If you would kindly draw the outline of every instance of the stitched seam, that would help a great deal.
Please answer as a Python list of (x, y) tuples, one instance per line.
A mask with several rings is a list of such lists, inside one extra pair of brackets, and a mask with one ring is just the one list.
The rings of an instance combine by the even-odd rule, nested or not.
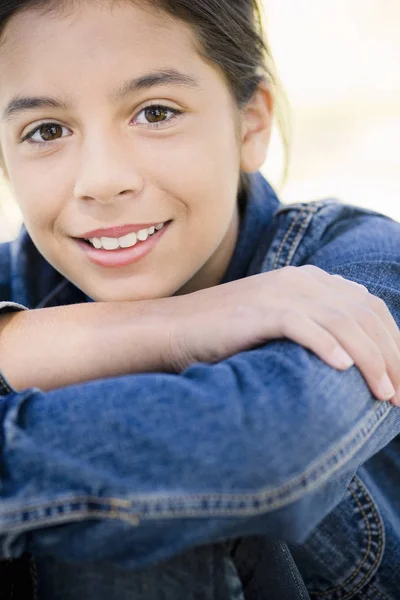
[(317, 213), (322, 209), (327, 207), (341, 205), (341, 203), (334, 200), (320, 200), (322, 201), (317, 201), (297, 203), (285, 205), (280, 208), (276, 211), (275, 216), (277, 216), (293, 211), (303, 210), (312, 213)]
[[(132, 506), (132, 501), (110, 497), (100, 498), (89, 495), (87, 496), (80, 496), (66, 497), (62, 500), (57, 500), (49, 502), (28, 505), (21, 512), (26, 512), (41, 510), (52, 507), (56, 508), (62, 504), (77, 504), (81, 503), (88, 504), (92, 504), (100, 506), (104, 506), (111, 505), (112, 510), (123, 509), (128, 509)], [(4, 515), (11, 516), (20, 514), (22, 509), (15, 509), (3, 512)]]
[(311, 221), (314, 215), (328, 204), (325, 203), (314, 205), (300, 205), (296, 208), (292, 207), (292, 210), (298, 211), (296, 216), (286, 233), (280, 245), (274, 262), (273, 269), (277, 269), (284, 250), (284, 247), (291, 234), (297, 225), (301, 217), (305, 217), (298, 232), (295, 236), (288, 254), (288, 257), (285, 262), (285, 266), (288, 266), (291, 262), (295, 253), (298, 242)]
[[(203, 499), (205, 498), (210, 499), (221, 500), (225, 499), (242, 501), (258, 498), (260, 502), (263, 500), (273, 499), (284, 491), (290, 490), (296, 486), (301, 486), (303, 490), (315, 489), (316, 485), (307, 487), (304, 479), (308, 478), (312, 479), (312, 472), (321, 468), (321, 464), (325, 463), (329, 460), (337, 459), (338, 461), (331, 470), (323, 471), (326, 478), (314, 481), (315, 485), (329, 477), (338, 468), (343, 464), (344, 454), (340, 463), (336, 455), (339, 451), (344, 452), (345, 446), (354, 441), (354, 435), (352, 432), (342, 443), (339, 448), (335, 448), (327, 455), (318, 460), (315, 464), (310, 466), (306, 471), (297, 476), (287, 483), (272, 490), (264, 490), (255, 494), (209, 494), (203, 495), (195, 494), (187, 496), (184, 498)], [(382, 411), (381, 417), (386, 418), (391, 410), (382, 404), (376, 408), (374, 415)], [(365, 435), (362, 439), (362, 444), (370, 437), (381, 423), (380, 418)], [(278, 500), (270, 503), (273, 508), (282, 506), (285, 503), (289, 502), (298, 497), (294, 492), (286, 502)], [(349, 455), (354, 453), (359, 449), (360, 441), (357, 446), (348, 451)], [(363, 425), (358, 430), (357, 434), (360, 435), (360, 429), (364, 429), (365, 425)], [(171, 497), (165, 497), (166, 500), (171, 500)], [(152, 498), (142, 497), (146, 500)], [(158, 501), (163, 499), (159, 497)], [(135, 498), (140, 500), (140, 497)]]
[(313, 218), (313, 214), (309, 213), (303, 221), (298, 233), (293, 242), (290, 250), (287, 257), (286, 266), (289, 266), (291, 263), (295, 253), (299, 239), (302, 237), (304, 232)]
[(300, 587), (298, 579), (295, 573), (294, 572), (292, 564), (290, 560), (289, 559), (287, 551), (285, 545), (281, 542), (280, 541), (281, 550), (285, 557), (287, 565), (288, 566), (290, 571), (291, 577), (295, 584), (298, 592), (302, 599), (306, 600), (305, 599), (304, 595)]
[[(151, 519), (164, 518), (196, 517), (200, 515), (230, 516), (228, 515), (251, 516), (265, 513), (267, 508), (271, 510), (281, 507), (318, 487), (322, 482), (326, 480), (345, 463), (348, 457), (354, 455), (363, 444), (374, 432), (391, 410), (380, 403), (372, 416), (380, 415), (375, 424), (367, 423), (358, 428), (357, 435), (359, 439), (355, 442), (353, 433), (342, 443), (338, 457), (336, 449), (329, 454), (334, 461), (333, 466), (326, 467), (327, 458), (324, 457), (302, 474), (286, 484), (273, 490), (264, 490), (251, 494), (196, 494), (178, 497), (165, 496), (156, 498), (149, 496), (136, 496), (133, 500), (103, 499), (84, 497), (64, 499), (41, 505), (48, 510), (52, 507), (62, 510), (70, 504), (94, 504), (98, 506), (102, 504), (111, 504), (110, 518), (120, 518), (132, 520), (132, 516), (124, 511), (135, 510), (134, 520), (137, 524), (139, 509), (142, 510), (141, 518)], [(95, 513), (102, 515), (106, 515), (106, 508), (102, 511), (94, 509), (92, 513), (89, 506), (77, 508), (69, 507), (66, 514), (46, 515), (47, 519), (42, 519), (43, 523), (48, 523), (51, 517), (56, 521), (71, 519), (73, 514), (79, 513), (83, 516)], [(6, 522), (7, 530), (13, 525), (18, 529), (23, 523), (19, 522), (11, 524), (8, 519), (23, 513), (26, 517), (40, 507), (26, 507), (22, 510), (3, 511), (3, 518)], [(190, 502), (198, 501), (198, 506), (186, 506)], [(245, 501), (251, 502), (252, 506), (244, 506)], [(284, 491), (288, 493), (284, 497), (280, 497)], [(312, 483), (306, 481), (307, 477), (312, 479)], [(219, 507), (210, 505), (219, 502)], [(321, 474), (312, 472), (322, 470)], [(167, 502), (167, 506), (162, 506), (163, 502)], [(350, 448), (342, 447), (350, 444)], [(29, 522), (24, 524), (29, 528)], [(32, 522), (35, 515), (31, 515)], [(293, 489), (296, 483), (298, 488)], [(372, 420), (370, 415), (368, 421)], [(223, 505), (224, 500), (227, 504)]]
[[(72, 504), (93, 504), (99, 506), (108, 504), (106, 500), (84, 498), (64, 499), (41, 505), (43, 509), (49, 511), (52, 507), (61, 511), (56, 514), (37, 515), (35, 521), (35, 513), (40, 507), (33, 507), (3, 512), (3, 525), (0, 530), (5, 527), (7, 531), (14, 530), (31, 529), (33, 523), (49, 524), (49, 522), (66, 522), (82, 518), (99, 516), (105, 518), (125, 520), (136, 525), (142, 520), (166, 518), (196, 517), (206, 514), (210, 516), (252, 516), (265, 513), (267, 508), (271, 510), (276, 507), (280, 507), (314, 489), (323, 481), (327, 480), (335, 470), (339, 468), (349, 454), (354, 454), (365, 440), (365, 436), (358, 444), (342, 454), (341, 460), (337, 459), (332, 468), (324, 471), (322, 476), (313, 481), (312, 485), (304, 483), (304, 473), (300, 479), (300, 487), (287, 497), (268, 503), (271, 492), (264, 492), (252, 494), (235, 495), (221, 494), (194, 494), (190, 496), (172, 498), (168, 496), (156, 500), (148, 496), (141, 496), (141, 502), (137, 496), (133, 501), (111, 499), (111, 508), (105, 506), (103, 510), (93, 509), (87, 506), (73, 508)], [(380, 419), (368, 432), (368, 436), (372, 435), (375, 430), (380, 424)], [(198, 506), (187, 506), (188, 501), (198, 501)], [(18, 522), (11, 522), (13, 516), (20, 516)], [(243, 505), (247, 498), (253, 505), (247, 506)], [(213, 501), (219, 501), (219, 506), (212, 506)], [(278, 493), (280, 489), (272, 491), (272, 497)], [(163, 507), (162, 500), (167, 501), (169, 505)], [(292, 481), (286, 487), (292, 488)], [(228, 503), (224, 506), (221, 504), (224, 500)], [(128, 510), (136, 511), (133, 515)], [(236, 507), (235, 500), (239, 503)]]
[(43, 526), (56, 525), (78, 521), (82, 521), (88, 519), (97, 519), (117, 520), (126, 522), (134, 526), (138, 526), (140, 522), (139, 516), (135, 514), (124, 513), (116, 511), (77, 510), (69, 511), (68, 514), (49, 516), (45, 518), (9, 524), (4, 532), (9, 533), (15, 531), (19, 533), (32, 531), (33, 522), (35, 527), (35, 528)]
[[(362, 587), (367, 581), (371, 573), (375, 568), (380, 559), (383, 542), (383, 532), (382, 525), (374, 505), (367, 490), (362, 484), (358, 477), (354, 477), (354, 481), (357, 486), (364, 495), (366, 500), (373, 515), (374, 520), (378, 528), (378, 537), (379, 541), (375, 560), (366, 574), (356, 587), (348, 592), (345, 596), (341, 597), (341, 600), (345, 600), (362, 589)], [(339, 586), (323, 592), (316, 592), (315, 595), (321, 597), (333, 592), (338, 592), (350, 582), (359, 572), (369, 555), (372, 539), (372, 535), (370, 523), (367, 515), (360, 501), (352, 490), (350, 491), (359, 508), (368, 529), (368, 543), (367, 550), (363, 559), (359, 566), (347, 580)]]
[(293, 221), (290, 227), (286, 233), (277, 252), (277, 254), (274, 262), (273, 269), (277, 269), (281, 255), (283, 251), (285, 245), (292, 232), (295, 228), (297, 224), (303, 213), (303, 212), (301, 209)]
[[(354, 491), (350, 489), (350, 492), (361, 513), (364, 520), (367, 531), (368, 540), (367, 547), (365, 554), (362, 560), (354, 572), (339, 586), (334, 587), (327, 590), (323, 592), (315, 592), (315, 595), (321, 597), (341, 590), (353, 580), (357, 575), (362, 567), (365, 563), (368, 558), (372, 543), (372, 535), (368, 517), (365, 512), (361, 504)], [(358, 483), (355, 477), (354, 480), (355, 484), (362, 490)]]

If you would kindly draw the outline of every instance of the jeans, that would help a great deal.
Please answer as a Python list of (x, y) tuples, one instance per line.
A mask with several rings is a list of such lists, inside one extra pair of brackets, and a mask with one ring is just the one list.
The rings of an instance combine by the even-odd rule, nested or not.
[(222, 600), (305, 600), (309, 597), (288, 549), (284, 543), (261, 537), (246, 538), (233, 542), (199, 547), (153, 567), (137, 571), (130, 571), (116, 567), (108, 563), (86, 564), (67, 563), (44, 557), (36, 560), (37, 590), (39, 600)]

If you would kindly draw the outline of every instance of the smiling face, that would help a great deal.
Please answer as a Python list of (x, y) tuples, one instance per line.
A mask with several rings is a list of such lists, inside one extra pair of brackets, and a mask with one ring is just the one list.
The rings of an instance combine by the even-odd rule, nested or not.
[(200, 56), (192, 28), (158, 10), (141, 8), (136, 2), (84, 2), (68, 14), (28, 10), (13, 17), (4, 32), (0, 49), (0, 137), (5, 169), (30, 235), (40, 252), (57, 270), (95, 300), (108, 301), (148, 299), (192, 291), (217, 284), (227, 268), (237, 240), (238, 226), (237, 194), (240, 170), (257, 170), (262, 163), (267, 144), (266, 97), (239, 113), (222, 72)]

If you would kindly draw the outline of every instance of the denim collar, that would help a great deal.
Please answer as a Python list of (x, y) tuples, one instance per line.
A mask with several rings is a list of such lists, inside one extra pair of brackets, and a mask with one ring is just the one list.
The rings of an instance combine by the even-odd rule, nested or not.
[[(89, 301), (88, 297), (51, 266), (42, 256), (34, 245), (24, 226), (17, 239), (11, 243), (11, 291), (12, 300), (29, 308), (39, 308), (56, 306)], [(259, 173), (250, 176), (250, 190), (244, 209), (241, 221), (238, 241), (230, 263), (221, 283), (239, 279), (245, 276), (261, 242), (266, 239), (266, 231), (271, 223), (273, 214), (279, 207), (280, 203), (275, 193), (271, 187)]]
[(263, 255), (265, 255), (265, 250), (264, 246), (268, 245), (269, 239), (268, 231), (271, 226), (274, 213), (278, 210), (281, 205), (275, 192), (269, 184), (259, 172), (250, 177), (250, 188), (248, 197), (241, 220), (238, 240), (230, 263), (221, 283), (225, 283), (239, 279), (248, 275), (255, 258), (258, 254), (261, 247)]

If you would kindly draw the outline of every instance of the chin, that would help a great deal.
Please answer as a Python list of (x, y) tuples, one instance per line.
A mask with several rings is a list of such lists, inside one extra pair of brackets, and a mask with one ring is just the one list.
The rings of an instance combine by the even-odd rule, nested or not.
[(134, 289), (132, 285), (119, 287), (108, 283), (107, 285), (82, 289), (84, 293), (97, 302), (128, 302), (150, 300), (167, 297), (173, 295), (167, 290), (149, 286), (141, 286)]

